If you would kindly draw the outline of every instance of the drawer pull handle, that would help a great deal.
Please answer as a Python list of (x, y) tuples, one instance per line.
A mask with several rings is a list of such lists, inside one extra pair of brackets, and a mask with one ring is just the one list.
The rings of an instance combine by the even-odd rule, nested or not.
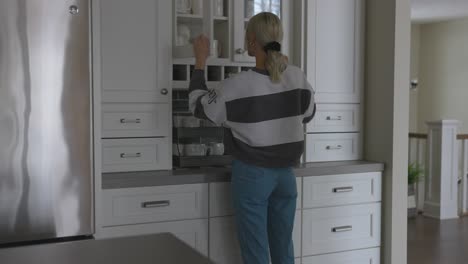
[(142, 208), (153, 208), (166, 207), (170, 206), (170, 202), (169, 200), (166, 200), (162, 201), (153, 201), (143, 202), (141, 205)]
[(343, 226), (339, 227), (336, 227), (332, 228), (332, 232), (335, 233), (344, 232), (348, 232), (353, 230), (353, 227), (351, 226)]
[(333, 192), (336, 193), (352, 192), (354, 190), (353, 187), (336, 187), (338, 188), (333, 188)]
[(122, 158), (140, 158), (142, 156), (141, 153), (128, 154), (126, 153), (121, 153), (120, 156)]
[(334, 117), (330, 116), (327, 116), (326, 120), (329, 121), (340, 121), (342, 120), (342, 116), (338, 116)]
[(123, 124), (137, 124), (141, 123), (141, 119), (137, 118), (138, 119), (126, 119), (122, 118), (121, 120), (120, 118), (120, 123)]
[(328, 146), (327, 145), (326, 150), (341, 150), (343, 147), (340, 145), (336, 145), (338, 146)]

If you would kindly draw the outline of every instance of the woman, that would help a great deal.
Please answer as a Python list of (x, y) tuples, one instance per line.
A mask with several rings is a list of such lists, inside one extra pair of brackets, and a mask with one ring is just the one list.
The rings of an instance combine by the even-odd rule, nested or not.
[(249, 55), (256, 57), (256, 67), (252, 70), (240, 73), (233, 77), (222, 82), (217, 89), (209, 91), (205, 83), (204, 72), (206, 60), (209, 55), (209, 41), (204, 35), (195, 39), (194, 44), (196, 63), (189, 89), (190, 108), (196, 117), (206, 119), (228, 128), (225, 139), (226, 151), (235, 157), (232, 167), (232, 190), (238, 233), (244, 264), (268, 264), (270, 256), (273, 264), (294, 264), (294, 256), (292, 233), (296, 207), (297, 189), (292, 167), (298, 164), (303, 151), (304, 134), (303, 125), (311, 120), (315, 112), (314, 92), (300, 68), (287, 64), (287, 58), (281, 53), (282, 27), (279, 18), (274, 14), (264, 12), (251, 18), (246, 29), (246, 47)]

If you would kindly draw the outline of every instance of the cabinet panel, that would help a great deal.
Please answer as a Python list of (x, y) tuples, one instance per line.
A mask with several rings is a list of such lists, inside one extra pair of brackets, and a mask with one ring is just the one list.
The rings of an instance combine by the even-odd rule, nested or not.
[(318, 104), (316, 113), (314, 117), (311, 122), (307, 126), (307, 133), (333, 132), (359, 132), (361, 129), (361, 106), (358, 104)]
[(360, 133), (331, 133), (329, 134), (306, 134), (306, 162), (313, 162), (337, 161), (341, 160), (357, 160), (361, 158), (361, 153), (362, 147)]
[(303, 256), (308, 256), (338, 252), (342, 251), (362, 249), (380, 246), (380, 238), (381, 206), (380, 202), (372, 204), (359, 205), (303, 210)]
[(372, 248), (374, 249), (359, 250), (348, 252), (339, 253), (323, 255), (309, 257), (303, 258), (302, 263), (305, 264), (319, 264), (323, 263), (330, 264), (380, 264), (380, 248)]
[(341, 175), (334, 175), (311, 177), (304, 178), (304, 196), (303, 200), (304, 204), (304, 208), (312, 208), (343, 205), (365, 203), (369, 203), (381, 201), (381, 172), (372, 172), (370, 173), (347, 174)]
[(306, 67), (309, 80), (316, 90), (316, 101), (319, 103), (359, 103), (363, 84), (363, 60), (362, 51), (363, 43), (362, 39), (363, 25), (362, 0), (351, 0), (347, 1), (335, 0), (314, 0), (308, 1), (307, 12), (307, 52)]
[(208, 186), (205, 184), (196, 184), (192, 185), (168, 186), (139, 188), (104, 190), (103, 193), (102, 207), (104, 211), (104, 225), (109, 226), (155, 222), (203, 218), (208, 216)]
[[(100, 69), (103, 101), (108, 102), (169, 102), (169, 89), (170, 57), (160, 52), (170, 52), (170, 30), (168, 32), (169, 46), (166, 40), (165, 31), (157, 29), (161, 18), (166, 20), (164, 26), (171, 28), (171, 17), (157, 12), (166, 6), (165, 1), (143, 0), (134, 1), (120, 0), (100, 0), (97, 4), (97, 19), (95, 27), (98, 35), (98, 41), (94, 44), (98, 46), (97, 53)], [(159, 69), (159, 63), (163, 59), (165, 69)]]
[(171, 165), (169, 145), (169, 138), (143, 138), (141, 139), (106, 139), (102, 140), (102, 170), (104, 173), (109, 172), (150, 171), (148, 170), (166, 170), (171, 168)]
[(169, 136), (170, 118), (169, 120), (170, 113), (169, 104), (103, 104), (102, 109), (102, 138), (109, 138), (142, 137), (148, 137)]
[(171, 233), (205, 256), (208, 256), (208, 219), (198, 219), (200, 220), (195, 220), (172, 222), (157, 223), (133, 225), (111, 227), (101, 228), (96, 236), (97, 239), (104, 239), (118, 237), (132, 236), (147, 235), (161, 233)]

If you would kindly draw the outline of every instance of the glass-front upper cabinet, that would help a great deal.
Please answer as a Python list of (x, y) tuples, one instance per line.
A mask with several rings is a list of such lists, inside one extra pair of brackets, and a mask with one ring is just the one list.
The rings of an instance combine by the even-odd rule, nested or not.
[(259, 13), (264, 12), (271, 12), (277, 15), (282, 19), (282, 14), (285, 7), (284, 6), (287, 1), (277, 0), (242, 0), (238, 1), (236, 0), (234, 6), (234, 44), (233, 57), (234, 61), (241, 62), (253, 62), (255, 61), (253, 57), (248, 56), (247, 51), (245, 44), (245, 32), (249, 19), (253, 16)]

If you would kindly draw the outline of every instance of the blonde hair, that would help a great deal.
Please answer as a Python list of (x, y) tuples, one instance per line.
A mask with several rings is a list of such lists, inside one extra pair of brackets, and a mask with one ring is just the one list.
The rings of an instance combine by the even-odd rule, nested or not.
[[(257, 42), (264, 48), (267, 45), (273, 42), (281, 43), (283, 36), (283, 31), (281, 22), (278, 16), (272, 13), (266, 12), (262, 12), (252, 17), (249, 21), (247, 27), (246, 34), (253, 33), (256, 37)], [(268, 49), (266, 50), (267, 56), (265, 64), (266, 69), (270, 75), (271, 80), (276, 83), (281, 81), (282, 73), (286, 70), (287, 64), (286, 58), (280, 51)], [(246, 41), (247, 43), (247, 36)]]

